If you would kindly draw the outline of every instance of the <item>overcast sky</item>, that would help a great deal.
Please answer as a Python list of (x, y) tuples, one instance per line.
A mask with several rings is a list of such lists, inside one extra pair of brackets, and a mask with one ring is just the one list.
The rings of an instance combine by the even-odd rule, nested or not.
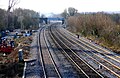
[[(60, 13), (64, 11), (64, 9), (67, 9), (69, 7), (73, 7), (77, 9), (79, 13), (80, 12), (90, 12), (105, 11), (120, 11), (120, 0), (20, 0), (20, 3), (15, 6), (15, 8), (21, 7), (22, 8), (31, 9), (41, 13), (52, 13), (50, 12), (55, 13)], [(2, 8), (6, 9), (8, 4), (8, 0), (0, 0), (0, 8)]]

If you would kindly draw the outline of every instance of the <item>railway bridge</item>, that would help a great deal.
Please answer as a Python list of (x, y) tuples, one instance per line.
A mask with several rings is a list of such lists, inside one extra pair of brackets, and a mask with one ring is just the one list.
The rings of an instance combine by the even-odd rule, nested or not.
[(56, 18), (52, 17), (48, 18), (50, 17), (46, 18), (48, 17), (44, 18), (39, 18), (39, 22), (42, 23), (46, 22), (45, 23), (47, 24), (51, 22), (49, 21), (61, 21), (63, 25), (64, 23), (64, 18), (60, 18), (58, 17)]

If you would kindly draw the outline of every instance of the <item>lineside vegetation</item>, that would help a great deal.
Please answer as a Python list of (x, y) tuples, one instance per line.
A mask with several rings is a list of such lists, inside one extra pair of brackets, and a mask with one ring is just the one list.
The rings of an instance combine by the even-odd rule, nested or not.
[(82, 13), (72, 16), (70, 16), (67, 18), (68, 28), (70, 31), (75, 33), (80, 34), (86, 37), (107, 48), (109, 48), (118, 53), (120, 53), (120, 14), (112, 13), (99, 12), (95, 13)]
[[(7, 28), (7, 30), (22, 29), (38, 29), (39, 23), (39, 19), (36, 17), (39, 17), (39, 13), (32, 10), (26, 9), (16, 8), (18, 9), (15, 9), (9, 13), (9, 18), (6, 17), (7, 13), (7, 11), (3, 9), (0, 9), (0, 31), (6, 30)], [(8, 19), (7, 21), (5, 20)]]

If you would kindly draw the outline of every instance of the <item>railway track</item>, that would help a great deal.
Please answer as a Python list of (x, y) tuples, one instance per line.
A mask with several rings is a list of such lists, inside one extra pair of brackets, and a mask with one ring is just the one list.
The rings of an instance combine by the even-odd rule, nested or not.
[(81, 75), (82, 77), (84, 74), (84, 77), (91, 78), (105, 78), (95, 70), (94, 71), (94, 67), (93, 69), (87, 62), (82, 59), (70, 48), (61, 40), (62, 38), (61, 39), (59, 35), (59, 37), (54, 33), (56, 32), (51, 31), (54, 29), (50, 28), (50, 31), (53, 37), (51, 37), (55, 39), (54, 40), (61, 50), (62, 49), (64, 51), (64, 55), (66, 55), (66, 56), (74, 65), (79, 71), (79, 72)]
[[(120, 66), (119, 55), (111, 56), (115, 53), (107, 52), (109, 50), (98, 50), (102, 48), (96, 47), (91, 43), (87, 43), (89, 42), (82, 39), (78, 39), (74, 37), (76, 36), (67, 31), (56, 26), (56, 24), (53, 24), (46, 29), (46, 27), (41, 28), (41, 29), (39, 33), (38, 43), (39, 49), (38, 55), (42, 66), (42, 70), (44, 73), (42, 77), (43, 78), (47, 78), (51, 77), (58, 78), (70, 78), (68, 77), (77, 78), (108, 78), (106, 77), (115, 78), (120, 78)], [(99, 71), (99, 66), (103, 66), (102, 67)], [(47, 29), (47, 34), (46, 32)], [(52, 49), (53, 51), (50, 50)], [(105, 54), (103, 53), (106, 52)], [(105, 74), (107, 73), (108, 75)]]
[[(106, 59), (106, 61), (109, 61), (109, 64), (110, 62), (116, 65), (114, 65), (116, 67), (117, 66), (118, 69), (120, 68), (120, 55), (119, 54), (117, 54), (110, 51), (109, 50), (105, 49), (102, 47), (98, 45), (92, 43), (89, 43), (89, 41), (83, 38), (84, 39), (80, 38), (80, 40), (75, 38), (75, 36), (73, 34), (63, 29), (64, 31), (61, 31), (61, 32), (65, 32), (65, 31), (68, 32), (66, 35), (72, 35), (73, 37), (77, 41), (77, 43), (83, 44), (83, 45), (86, 45), (86, 47), (88, 47), (90, 50), (96, 51), (97, 54), (99, 54), (101, 57)], [(94, 47), (91, 47), (90, 45), (94, 45)], [(99, 49), (101, 49), (100, 51)], [(84, 42), (86, 42), (84, 43)], [(98, 47), (96, 48), (96, 47)], [(69, 33), (69, 34), (68, 33)], [(86, 40), (86, 41), (85, 40)], [(100, 48), (99, 47), (100, 47)], [(94, 48), (95, 48), (95, 49)], [(98, 49), (97, 48), (98, 48)], [(103, 49), (103, 50), (102, 50)]]
[[(87, 39), (84, 38), (79, 38), (79, 40), (77, 39), (78, 43), (81, 43), (88, 46), (88, 47), (104, 55), (104, 56), (108, 57), (109, 59), (111, 59), (117, 62), (120, 63), (120, 54), (113, 53), (113, 52), (107, 49), (104, 48), (96, 44), (93, 43), (89, 43), (90, 41), (87, 40)], [(64, 32), (67, 32), (67, 35), (72, 35), (74, 39), (75, 38), (75, 35), (65, 30), (63, 28)], [(69, 34), (68, 33), (69, 33)], [(82, 43), (83, 42), (83, 43)]]
[(39, 52), (41, 61), (44, 74), (44, 78), (54, 77), (57, 78), (61, 78), (61, 76), (58, 69), (57, 68), (56, 64), (55, 63), (49, 50), (48, 45), (46, 41), (45, 32), (45, 28), (43, 28), (39, 34), (38, 45), (39, 43)]
[[(88, 43), (85, 40), (81, 39), (79, 40), (74, 37), (72, 37), (76, 41), (76, 43), (79, 43), (85, 45), (87, 48), (89, 48), (89, 50), (91, 50), (91, 51), (96, 51), (96, 52), (93, 52), (93, 53), (98, 53), (100, 56), (99, 57), (102, 56), (102, 58), (108, 59), (106, 60), (108, 62), (110, 63), (109, 61), (111, 61), (112, 60), (112, 63), (111, 64), (113, 63), (114, 64), (115, 64), (114, 67), (118, 68), (118, 69), (120, 69), (120, 59), (119, 59), (120, 57), (119, 57), (120, 56), (119, 54), (115, 54), (116, 53), (110, 52), (110, 51), (106, 50), (103, 48), (103, 50), (102, 50), (102, 47), (99, 48), (97, 51), (97, 48), (94, 46), (94, 47), (89, 46), (88, 44), (94, 45), (92, 43)], [(66, 32), (70, 33), (70, 34), (66, 34), (70, 36), (71, 33), (65, 30)], [(61, 32), (63, 32), (62, 30)], [(96, 48), (95, 50), (94, 48)], [(113, 54), (115, 54), (114, 56)], [(99, 49), (101, 49), (99, 50)], [(114, 58), (114, 57), (116, 57)], [(85, 43), (84, 43), (85, 42)], [(97, 46), (98, 47), (98, 46)], [(104, 60), (104, 59), (103, 59)], [(107, 60), (108, 60), (108, 61)], [(114, 62), (113, 62), (114, 61)]]
[[(120, 71), (120, 67), (119, 67), (113, 64), (114, 64), (99, 56), (99, 55), (96, 54), (96, 53), (92, 52), (92, 54), (91, 53), (87, 53), (83, 51), (85, 53), (85, 55), (89, 56), (91, 58), (96, 61), (99, 65), (102, 65), (106, 69), (115, 75), (115, 76), (120, 77), (119, 74), (120, 74), (119, 70)], [(73, 41), (73, 39), (70, 38), (70, 39), (67, 38), (69, 41), (70, 44), (72, 42), (72, 46), (73, 44), (78, 44), (78, 46), (83, 47), (85, 49), (85, 48), (88, 49), (88, 47), (87, 48), (79, 44), (78, 44), (78, 42)], [(65, 33), (61, 35), (62, 36), (65, 35)], [(67, 36), (64, 36), (65, 38), (68, 37), (68, 35)], [(63, 30), (62, 32), (64, 32)], [(60, 32), (58, 33), (59, 34)], [(58, 30), (57, 30), (58, 31)], [(74, 39), (75, 40), (75, 39)], [(71, 41), (70, 40), (71, 40)]]
[(63, 53), (62, 50), (63, 49), (60, 49), (58, 45), (56, 43), (53, 36), (51, 34), (49, 30), (48, 33), (46, 33), (47, 38), (49, 43), (51, 47), (50, 48), (52, 49), (51, 53), (53, 56), (56, 63), (56, 65), (57, 65), (62, 77), (65, 78), (85, 78), (83, 76), (79, 76), (79, 74), (76, 70), (72, 65), (62, 53)]

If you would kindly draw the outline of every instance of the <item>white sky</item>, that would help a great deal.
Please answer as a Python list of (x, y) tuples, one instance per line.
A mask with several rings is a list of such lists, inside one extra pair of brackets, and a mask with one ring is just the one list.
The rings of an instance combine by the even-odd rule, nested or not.
[[(67, 9), (69, 7), (73, 7), (77, 9), (79, 13), (80, 12), (90, 12), (105, 11), (120, 11), (120, 0), (20, 0), (20, 3), (15, 6), (15, 8), (18, 7), (29, 9), (31, 9), (41, 13), (52, 13), (50, 12), (55, 13), (61, 13), (65, 10), (63, 9)], [(7, 9), (8, 1), (9, 0), (0, 0), (0, 8), (2, 8)]]

